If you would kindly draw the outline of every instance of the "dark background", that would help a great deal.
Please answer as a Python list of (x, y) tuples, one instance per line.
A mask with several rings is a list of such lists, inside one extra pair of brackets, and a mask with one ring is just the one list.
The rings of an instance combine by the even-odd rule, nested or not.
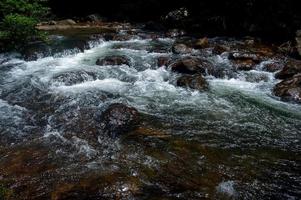
[[(68, 17), (72, 18), (77, 17), (83, 17), (93, 13), (97, 13), (112, 20), (139, 22), (145, 22), (154, 21), (163, 24), (166, 28), (178, 27), (187, 29), (191, 31), (214, 35), (252, 35), (264, 37), (268, 39), (285, 39), (294, 37), (296, 30), (301, 28), (301, 7), (298, 0), (226, 0), (222, 1), (214, 0), (201, 0), (197, 1), (187, 0), (100, 0), (81, 0), (77, 1), (73, 0), (50, 0), (50, 6), (53, 12), (57, 17), (64, 18)], [(164, 24), (160, 18), (169, 12), (180, 7), (185, 7), (189, 10), (190, 14), (189, 18), (180, 23), (168, 23)]]

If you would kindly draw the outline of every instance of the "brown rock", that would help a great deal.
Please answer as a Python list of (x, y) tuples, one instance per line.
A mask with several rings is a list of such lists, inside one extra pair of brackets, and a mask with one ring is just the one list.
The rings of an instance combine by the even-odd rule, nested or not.
[(214, 54), (219, 55), (230, 50), (230, 49), (225, 46), (219, 45), (217, 45), (213, 47), (212, 52)]
[(180, 77), (177, 81), (177, 86), (188, 88), (194, 89), (196, 90), (203, 91), (208, 89), (208, 84), (206, 80), (202, 75), (198, 74), (199, 75), (184, 75)]
[(187, 58), (180, 59), (170, 65), (172, 71), (180, 73), (189, 74), (194, 74), (199, 73), (206, 74), (207, 69), (212, 67), (211, 63), (207, 62), (207, 61), (196, 58), (190, 57), (185, 57)]
[(301, 73), (301, 61), (295, 60), (290, 60), (280, 72), (275, 75), (276, 78), (279, 79), (285, 79), (293, 77), (296, 74)]
[(198, 39), (196, 42), (194, 47), (197, 49), (199, 49), (208, 48), (209, 46), (209, 42), (208, 38), (205, 37), (205, 38)]
[(233, 52), (235, 53), (230, 53), (230, 55), (228, 57), (229, 60), (231, 60), (238, 70), (244, 70), (246, 71), (254, 69), (256, 65), (260, 63), (261, 61), (261, 59), (255, 54), (245, 53), (237, 52)]
[(184, 44), (180, 43), (181, 44), (175, 43), (177, 44), (174, 44), (172, 48), (172, 52), (175, 54), (187, 54), (192, 52), (192, 48), (191, 48)]
[(279, 62), (272, 62), (274, 63), (269, 63), (264, 65), (263, 68), (264, 71), (273, 72), (275, 72), (281, 70), (283, 68), (283, 64)]
[(115, 137), (125, 133), (131, 130), (137, 124), (139, 120), (139, 116), (138, 112), (135, 108), (129, 107), (125, 105), (119, 103), (115, 103), (115, 104), (110, 105), (106, 111), (103, 114), (101, 118), (102, 126), (102, 127), (106, 133), (107, 132), (111, 137)]
[(169, 57), (159, 57), (157, 61), (157, 63), (158, 67), (167, 66), (169, 65), (171, 60), (170, 59)]
[(275, 95), (281, 97), (282, 100), (285, 101), (293, 101), (299, 103), (301, 103), (301, 73), (298, 74), (279, 83), (275, 86), (274, 90), (273, 90)]
[(102, 59), (98, 59), (96, 63), (96, 64), (101, 66), (114, 65), (130, 65), (130, 61), (127, 57), (123, 56), (108, 56)]

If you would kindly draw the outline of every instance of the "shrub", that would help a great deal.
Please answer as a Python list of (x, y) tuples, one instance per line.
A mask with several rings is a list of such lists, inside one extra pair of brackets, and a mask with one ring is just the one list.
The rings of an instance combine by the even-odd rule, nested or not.
[(37, 18), (38, 19), (46, 17), (49, 13), (49, 8), (43, 5), (48, 1), (44, 0), (1, 0), (0, 3), (0, 13), (4, 16), (12, 14), (17, 14), (29, 17)]
[(17, 14), (12, 14), (5, 16), (0, 26), (2, 30), (1, 32), (0, 30), (0, 41), (2, 41), (8, 50), (9, 49), (20, 49), (25, 45), (31, 41), (44, 38), (44, 34), (43, 34), (36, 29), (37, 20), (36, 19), (32, 17), (28, 17)]

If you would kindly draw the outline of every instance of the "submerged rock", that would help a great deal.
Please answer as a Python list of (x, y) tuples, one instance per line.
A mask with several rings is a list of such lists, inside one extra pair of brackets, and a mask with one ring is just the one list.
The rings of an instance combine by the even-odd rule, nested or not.
[(276, 74), (275, 77), (278, 79), (285, 79), (290, 78), (299, 73), (301, 73), (301, 61), (295, 60), (290, 60), (281, 71)]
[(96, 63), (96, 64), (101, 66), (114, 65), (130, 65), (130, 61), (127, 57), (123, 56), (108, 56), (102, 59), (98, 59)]
[(139, 115), (138, 111), (134, 108), (118, 103), (117, 103), (110, 105), (106, 111), (103, 114), (101, 119), (102, 125), (105, 131), (112, 137), (116, 137), (125, 133), (131, 130), (138, 123), (139, 119)]
[(199, 75), (184, 75), (180, 77), (177, 81), (177, 86), (189, 88), (201, 91), (207, 90), (208, 88), (208, 84), (206, 80), (202, 75), (198, 74)]
[(293, 101), (299, 103), (301, 103), (301, 73), (298, 74), (279, 83), (275, 86), (274, 90), (274, 94), (277, 96), (281, 97), (282, 100), (287, 101)]

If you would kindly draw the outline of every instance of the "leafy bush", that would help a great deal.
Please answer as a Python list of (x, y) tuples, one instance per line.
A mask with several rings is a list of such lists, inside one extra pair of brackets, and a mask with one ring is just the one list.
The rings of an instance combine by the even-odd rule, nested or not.
[(43, 5), (47, 1), (43, 0), (1, 0), (0, 3), (0, 13), (4, 16), (12, 14), (17, 14), (29, 17), (39, 18), (43, 18), (49, 14), (49, 8)]
[(18, 50), (22, 50), (29, 42), (37, 40), (45, 40), (45, 33), (40, 32), (36, 28), (37, 23), (42, 19), (47, 16), (49, 12), (48, 8), (43, 6), (43, 0), (1, 0), (0, 5), (0, 13), (4, 16), (0, 24), (0, 51), (12, 50), (13, 49)]
[(2, 30), (1, 32), (0, 30), (0, 40), (3, 42), (7, 49), (20, 49), (29, 42), (35, 40), (40, 39), (44, 39), (44, 34), (43, 34), (36, 29), (37, 20), (36, 19), (32, 17), (28, 17), (17, 14), (12, 14), (5, 16), (0, 26)]

